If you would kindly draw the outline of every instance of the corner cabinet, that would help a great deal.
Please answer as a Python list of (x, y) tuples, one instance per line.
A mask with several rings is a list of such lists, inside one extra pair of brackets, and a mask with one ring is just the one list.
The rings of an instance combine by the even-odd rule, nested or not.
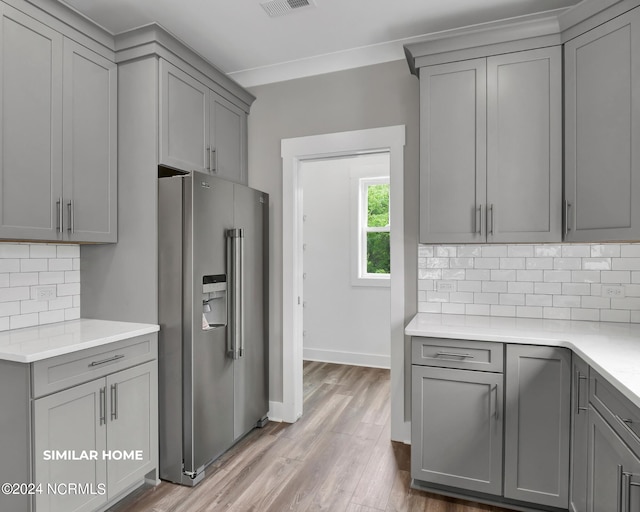
[(571, 426), (571, 459), (569, 512), (586, 512), (587, 508), (588, 480), (588, 461), (589, 409), (589, 388), (588, 384), (589, 374), (589, 365), (574, 353), (572, 359)]
[(640, 238), (640, 8), (636, 8), (593, 29), (565, 43), (565, 229), (567, 241), (574, 242), (633, 240)]
[(420, 68), (420, 243), (508, 242), (545, 242), (560, 241), (562, 221), (561, 201), (562, 173), (561, 50), (559, 46), (549, 47)]
[(62, 35), (46, 25), (5, 4), (0, 4), (0, 74), (2, 78), (0, 89), (0, 112), (4, 128), (0, 132), (0, 239), (90, 242), (115, 242), (117, 235), (116, 209), (117, 205), (116, 190), (117, 155), (116, 142), (116, 64)]
[(505, 470), (504, 497), (515, 500), (566, 509), (568, 505), (569, 486), (570, 422), (571, 352), (564, 348), (507, 344), (506, 349), (506, 370), (505, 445)]
[(205, 85), (171, 63), (160, 59), (160, 131), (159, 164), (185, 171), (198, 170), (236, 182), (247, 184), (247, 113), (222, 97)]

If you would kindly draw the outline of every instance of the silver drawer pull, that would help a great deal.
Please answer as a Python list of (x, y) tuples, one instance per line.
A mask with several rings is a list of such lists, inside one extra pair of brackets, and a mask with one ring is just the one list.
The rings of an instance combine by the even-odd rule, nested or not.
[(436, 353), (436, 357), (452, 357), (468, 359), (475, 359), (473, 358), (475, 357), (470, 354), (466, 353), (457, 353), (440, 351)]
[(616, 419), (621, 422), (621, 423), (626, 429), (633, 437), (636, 440), (640, 442), (640, 437), (631, 427), (634, 423), (634, 421), (630, 419), (626, 419), (619, 416), (620, 415), (615, 415)]
[(89, 365), (90, 367), (94, 367), (124, 358), (126, 356), (122, 355), (115, 355), (113, 357), (98, 361), (91, 362)]

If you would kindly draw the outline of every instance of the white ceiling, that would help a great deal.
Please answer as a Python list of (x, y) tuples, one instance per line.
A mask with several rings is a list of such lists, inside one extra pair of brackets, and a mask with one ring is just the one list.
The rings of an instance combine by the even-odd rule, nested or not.
[(434, 32), (480, 23), (566, 7), (576, 4), (580, 0), (316, 0), (316, 8), (304, 8), (281, 17), (269, 18), (260, 5), (260, 0), (66, 0), (66, 3), (114, 34), (154, 22), (158, 23), (243, 85), (248, 86), (403, 58), (402, 45)]

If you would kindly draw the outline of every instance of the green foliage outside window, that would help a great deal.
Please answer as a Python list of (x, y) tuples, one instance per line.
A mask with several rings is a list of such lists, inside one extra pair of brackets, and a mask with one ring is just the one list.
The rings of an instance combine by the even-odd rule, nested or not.
[[(369, 231), (367, 234), (367, 273), (372, 274), (390, 274), (390, 233), (387, 231)], [(389, 225), (389, 184), (376, 184), (367, 187), (367, 226), (375, 228), (386, 227)]]

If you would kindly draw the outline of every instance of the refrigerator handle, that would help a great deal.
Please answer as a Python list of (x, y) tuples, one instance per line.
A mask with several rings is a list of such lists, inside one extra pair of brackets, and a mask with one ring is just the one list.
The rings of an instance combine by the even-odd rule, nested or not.
[(237, 359), (243, 356), (244, 351), (243, 328), (242, 265), (243, 267), (243, 238), (244, 234), (242, 229), (231, 229), (227, 231), (227, 259), (228, 267), (227, 271), (229, 278), (231, 295), (229, 298), (229, 319), (227, 333), (227, 351), (233, 359)]

